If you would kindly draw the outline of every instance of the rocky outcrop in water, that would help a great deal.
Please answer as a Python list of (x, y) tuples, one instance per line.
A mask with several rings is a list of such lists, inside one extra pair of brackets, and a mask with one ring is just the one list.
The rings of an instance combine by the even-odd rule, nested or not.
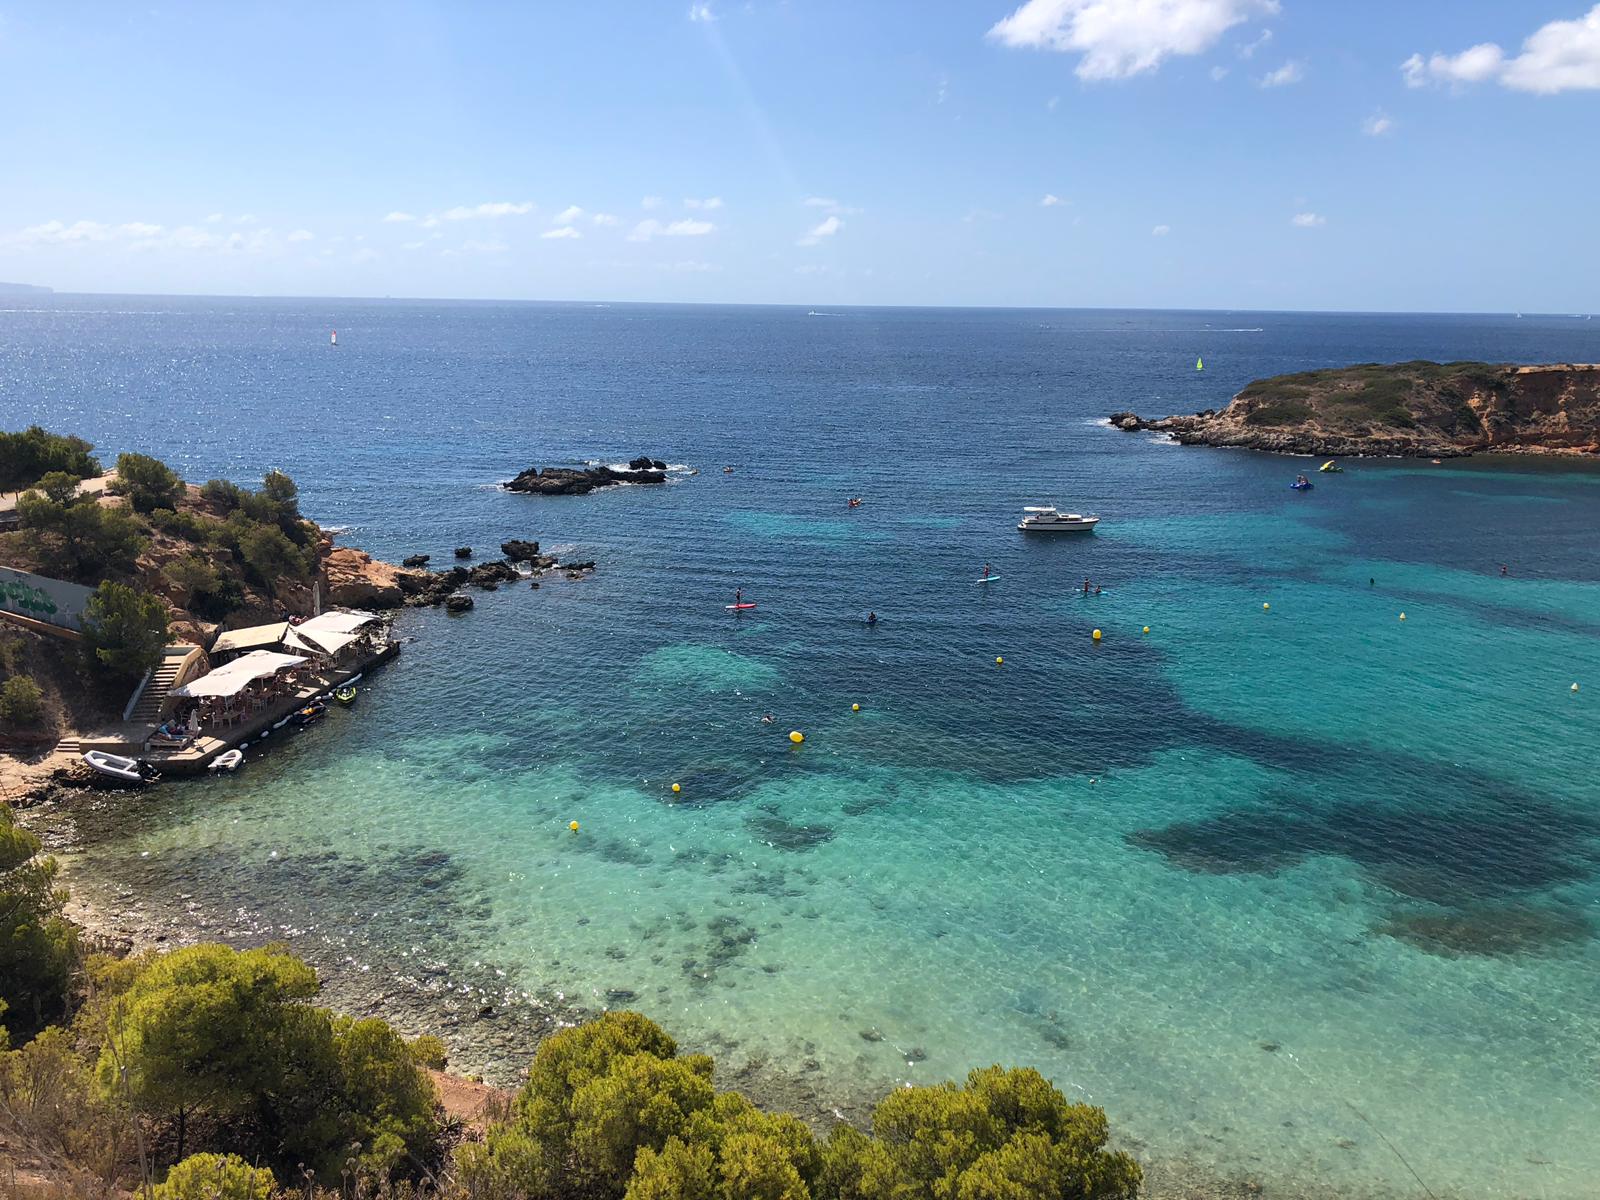
[(632, 460), (625, 471), (604, 465), (584, 468), (548, 467), (542, 470), (536, 467), (526, 469), (504, 485), (509, 491), (542, 495), (565, 495), (584, 494), (599, 488), (624, 484), (660, 484), (666, 481), (666, 464), (660, 460), (642, 457)]
[(540, 556), (540, 542), (517, 539), (511, 539), (501, 543), (501, 549), (507, 561), (535, 563)]
[(1111, 414), (1110, 422), (1119, 429), (1163, 431), (1179, 442), (1321, 456), (1413, 456), (1442, 458), (1487, 452), (1600, 454), (1600, 364), (1522, 366), (1465, 362), (1443, 364), (1420, 361), (1390, 365), (1368, 364), (1281, 376), (1250, 383), (1222, 410), (1145, 421), (1130, 411)]

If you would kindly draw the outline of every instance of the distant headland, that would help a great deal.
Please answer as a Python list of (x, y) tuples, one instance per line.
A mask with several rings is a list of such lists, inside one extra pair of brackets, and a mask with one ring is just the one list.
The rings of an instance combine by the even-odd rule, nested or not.
[(0, 296), (24, 296), (53, 294), (53, 289), (46, 286), (0, 281)]
[(1110, 420), (1120, 429), (1164, 431), (1181, 443), (1240, 447), (1295, 454), (1447, 457), (1486, 452), (1600, 454), (1600, 364), (1517, 365), (1458, 362), (1413, 361), (1395, 364), (1364, 364), (1284, 375), (1250, 383), (1223, 409), (1147, 421), (1131, 412), (1112, 413)]

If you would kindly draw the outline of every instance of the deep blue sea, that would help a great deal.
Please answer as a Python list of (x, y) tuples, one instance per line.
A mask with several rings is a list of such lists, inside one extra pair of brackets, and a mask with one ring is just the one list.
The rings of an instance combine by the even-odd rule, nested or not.
[[(1567, 317), (477, 304), (62, 296), (0, 306), (0, 426), (36, 423), (164, 457), (192, 481), (289, 471), (307, 514), (388, 558), (524, 537), (600, 565), (591, 579), (481, 594), (470, 616), (404, 612), (396, 631), (416, 638), (347, 711), (221, 780), (155, 789), (101, 830), (73, 867), (80, 879), (141, 877), (148, 902), (228, 910), (301, 944), (338, 945), (347, 971), (451, 981), (458, 969), (503, 972), (501, 1003), (628, 1004), (729, 1064), (774, 1064), (844, 1098), (997, 1062), (1037, 1065), (1071, 1095), (1100, 1104), (1143, 1156), (1294, 1195), (1576, 1198), (1600, 1193), (1600, 470), (1567, 460), (1352, 461), (1304, 495), (1286, 487), (1311, 461), (1175, 445), (1105, 426), (1113, 409), (1160, 415), (1222, 405), (1251, 378), (1356, 361), (1600, 361), (1600, 323)], [(494, 486), (527, 466), (627, 459), (643, 452), (700, 471), (669, 483), (560, 499), (510, 495)], [(1093, 536), (1029, 540), (1014, 530), (1022, 506), (1041, 502), (1103, 516)], [(725, 611), (736, 587), (760, 606), (747, 616)]]

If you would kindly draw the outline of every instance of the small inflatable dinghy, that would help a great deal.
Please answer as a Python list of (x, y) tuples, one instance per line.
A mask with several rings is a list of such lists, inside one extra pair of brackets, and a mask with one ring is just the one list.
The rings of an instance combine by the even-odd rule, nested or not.
[(231, 772), (237, 769), (243, 763), (244, 757), (241, 749), (235, 748), (226, 751), (216, 757), (208, 766), (208, 770), (215, 772)]
[(142, 785), (160, 779), (159, 773), (148, 761), (117, 755), (102, 751), (90, 751), (83, 754), (83, 761), (98, 774), (127, 783)]

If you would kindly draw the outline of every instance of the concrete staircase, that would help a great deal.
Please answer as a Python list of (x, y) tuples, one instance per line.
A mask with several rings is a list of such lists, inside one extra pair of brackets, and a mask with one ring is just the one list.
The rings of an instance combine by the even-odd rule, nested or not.
[(153, 671), (129, 717), (129, 722), (153, 725), (159, 723), (163, 706), (178, 674), (192, 648), (184, 645), (166, 647), (161, 660)]

